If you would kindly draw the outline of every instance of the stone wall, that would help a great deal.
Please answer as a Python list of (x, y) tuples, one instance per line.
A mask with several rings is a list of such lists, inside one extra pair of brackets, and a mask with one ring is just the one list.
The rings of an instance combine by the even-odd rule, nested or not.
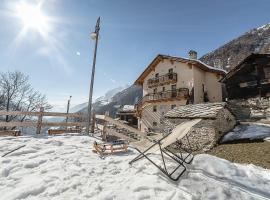
[(270, 121), (270, 98), (261, 98), (257, 97), (259, 98), (240, 99), (234, 100), (230, 100), (228, 101), (228, 105), (229, 107), (236, 116), (238, 120), (257, 119), (269, 119)]
[[(182, 146), (187, 147), (188, 147), (188, 141), (189, 139), (189, 144), (191, 145), (192, 149), (192, 151), (200, 152), (204, 152), (209, 150), (213, 148), (219, 141), (223, 135), (230, 131), (234, 128), (236, 124), (236, 120), (234, 116), (226, 109), (221, 109), (217, 115), (215, 119), (202, 119), (202, 121), (193, 127), (189, 133), (188, 134), (188, 139), (187, 141), (187, 137), (182, 140), (183, 142)], [(191, 120), (189, 119), (170, 119), (168, 118), (165, 126), (163, 127), (167, 130), (172, 129), (177, 125), (183, 122)], [(178, 144), (176, 142), (173, 146), (177, 148)], [(168, 124), (170, 124), (170, 127), (168, 127)], [(173, 128), (171, 124), (173, 124)]]

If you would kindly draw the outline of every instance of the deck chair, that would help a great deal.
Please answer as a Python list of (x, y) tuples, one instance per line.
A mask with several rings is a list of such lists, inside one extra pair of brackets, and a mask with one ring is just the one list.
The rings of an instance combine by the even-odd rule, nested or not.
[[(149, 139), (145, 139), (137, 142), (130, 143), (130, 146), (136, 149), (140, 154), (128, 163), (131, 164), (141, 159), (141, 158), (145, 158), (149, 161), (169, 178), (174, 181), (177, 181), (186, 170), (185, 164), (189, 164), (193, 161), (193, 156), (191, 150), (191, 146), (188, 137), (188, 133), (192, 127), (201, 121), (201, 119), (194, 119), (180, 124), (173, 129), (171, 133), (160, 139), (155, 141), (150, 141)], [(158, 152), (161, 156), (163, 166), (158, 165), (154, 160), (149, 157), (150, 154), (154, 154)], [(181, 151), (180, 155), (173, 152), (167, 147), (176, 142), (177, 142), (182, 151)], [(165, 156), (172, 161), (176, 163), (176, 167), (169, 170), (168, 166), (166, 162)], [(189, 149), (185, 148), (181, 148), (182, 140), (185, 138), (190, 148)]]
[(107, 143), (98, 143), (95, 141), (93, 145), (94, 149), (94, 151), (102, 156), (105, 154), (110, 154), (122, 152), (127, 152), (128, 146), (128, 145), (127, 141), (123, 140), (117, 140)]

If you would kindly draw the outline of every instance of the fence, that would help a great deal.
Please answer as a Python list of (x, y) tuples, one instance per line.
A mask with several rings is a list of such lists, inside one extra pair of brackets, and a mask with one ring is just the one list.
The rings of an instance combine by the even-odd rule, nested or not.
[(40, 135), (41, 128), (44, 127), (62, 126), (64, 127), (77, 126), (82, 127), (86, 125), (86, 122), (67, 122), (69, 121), (61, 122), (51, 122), (43, 121), (43, 117), (46, 116), (60, 117), (71, 118), (78, 118), (82, 121), (85, 116), (83, 114), (75, 113), (69, 113), (49, 112), (44, 112), (44, 108), (41, 108), (39, 112), (34, 112), (14, 111), (8, 111), (0, 110), (0, 116), (34, 116), (38, 117), (38, 121), (16, 121), (4, 122), (0, 121), (0, 127), (36, 127), (36, 133)]

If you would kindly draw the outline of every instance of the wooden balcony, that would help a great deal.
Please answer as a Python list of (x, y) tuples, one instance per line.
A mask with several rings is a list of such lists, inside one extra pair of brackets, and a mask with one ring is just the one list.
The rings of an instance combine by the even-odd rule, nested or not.
[(161, 76), (155, 77), (157, 78), (148, 79), (147, 84), (149, 88), (160, 86), (162, 85), (176, 83), (177, 81), (177, 74), (175, 73), (168, 73), (166, 74)]
[(155, 93), (151, 93), (146, 95), (136, 103), (135, 107), (137, 116), (141, 116), (141, 112), (142, 108), (145, 103), (153, 103), (158, 102), (171, 101), (185, 99), (189, 97), (189, 89), (187, 88), (180, 88), (175, 90), (171, 90)]

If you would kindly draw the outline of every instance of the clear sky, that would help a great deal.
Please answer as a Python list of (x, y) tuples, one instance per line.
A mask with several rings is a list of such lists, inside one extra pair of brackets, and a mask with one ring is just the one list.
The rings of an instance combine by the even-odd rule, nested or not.
[[(34, 88), (47, 95), (49, 102), (58, 110), (65, 106), (69, 95), (73, 95), (72, 104), (85, 103), (88, 99), (90, 76), (94, 46), (94, 42), (89, 36), (94, 29), (97, 17), (101, 15), (101, 23), (100, 38), (97, 58), (94, 97), (98, 97), (108, 90), (120, 86), (133, 83), (140, 74), (158, 53), (163, 54), (187, 57), (187, 52), (191, 49), (196, 50), (200, 56), (216, 48), (247, 31), (270, 22), (270, 0), (170, 0), (47, 0), (40, 1), (35, 0), (0, 0), (0, 71), (10, 71), (19, 70), (30, 76), (30, 80)], [(36, 13), (28, 5), (38, 6), (40, 13)]]

